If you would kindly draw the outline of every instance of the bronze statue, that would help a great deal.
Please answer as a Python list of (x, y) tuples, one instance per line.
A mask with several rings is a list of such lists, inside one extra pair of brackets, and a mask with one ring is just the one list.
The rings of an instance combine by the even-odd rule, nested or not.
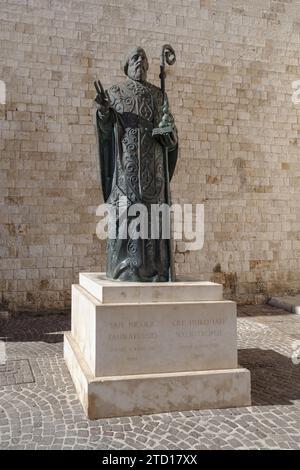
[[(126, 197), (128, 206), (141, 203), (149, 210), (149, 224), (150, 220), (151, 205), (156, 204), (170, 203), (169, 182), (173, 175), (177, 159), (178, 147), (176, 128), (168, 111), (168, 101), (164, 89), (164, 58), (171, 65), (175, 60), (175, 54), (171, 46), (165, 46), (162, 53), (161, 76), (162, 90), (147, 81), (148, 60), (144, 50), (140, 47), (135, 48), (128, 54), (124, 66), (124, 71), (127, 76), (126, 80), (104, 91), (100, 81), (95, 82), (97, 110), (96, 116), (102, 189), (104, 201), (113, 207), (117, 206), (122, 198)], [(107, 238), (107, 278), (124, 281), (161, 282), (170, 280), (171, 246), (170, 240), (163, 238), (160, 230), (158, 238), (147, 237), (135, 239), (130, 236), (122, 238), (117, 235), (123, 221), (118, 220), (116, 238)], [(135, 217), (128, 215), (127, 222)]]

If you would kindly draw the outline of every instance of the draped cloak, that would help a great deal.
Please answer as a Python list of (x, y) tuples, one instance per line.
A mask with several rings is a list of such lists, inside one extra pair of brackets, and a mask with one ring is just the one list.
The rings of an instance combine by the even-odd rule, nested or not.
[[(108, 113), (104, 116), (97, 111), (96, 118), (98, 139), (100, 171), (104, 201), (111, 207), (117, 207), (125, 196), (129, 207), (134, 204), (143, 204), (148, 210), (149, 234), (147, 238), (120, 237), (122, 220), (117, 221), (115, 237), (107, 237), (107, 278), (125, 281), (160, 282), (169, 280), (169, 240), (164, 239), (160, 230), (157, 238), (151, 239), (151, 222), (150, 217), (152, 204), (162, 204), (167, 202), (167, 192), (166, 183), (167, 173), (170, 181), (176, 165), (178, 150), (178, 145), (168, 151), (168, 173), (166, 169), (165, 149), (152, 135), (152, 130), (158, 126), (162, 116), (163, 95), (159, 88), (147, 82), (143, 83), (128, 78), (122, 83), (111, 87), (107, 92), (110, 99), (110, 107)], [(135, 217), (127, 214), (127, 227)], [(109, 216), (108, 225), (114, 223), (113, 216)]]

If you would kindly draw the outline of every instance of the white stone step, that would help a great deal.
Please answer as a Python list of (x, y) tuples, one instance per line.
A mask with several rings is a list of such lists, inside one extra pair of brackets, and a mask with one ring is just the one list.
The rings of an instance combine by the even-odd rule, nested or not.
[(300, 314), (300, 295), (298, 294), (299, 295), (290, 296), (276, 297), (272, 297), (268, 300), (268, 304), (274, 307), (279, 308), (291, 313)]
[(223, 292), (223, 288), (221, 284), (194, 280), (170, 282), (151, 283), (114, 281), (106, 279), (105, 273), (80, 273), (79, 278), (79, 284), (98, 300), (102, 303), (106, 304), (111, 303), (149, 303), (166, 302), (170, 303), (175, 302), (212, 301), (217, 301), (222, 300)]
[(86, 414), (91, 419), (138, 415), (144, 414), (199, 409), (228, 408), (246, 406), (251, 405), (250, 386), (250, 372), (243, 368), (239, 368), (204, 371), (181, 372), (156, 374), (127, 375), (108, 377), (94, 377), (70, 333), (66, 333), (64, 344), (64, 357), (66, 361), (77, 392)]

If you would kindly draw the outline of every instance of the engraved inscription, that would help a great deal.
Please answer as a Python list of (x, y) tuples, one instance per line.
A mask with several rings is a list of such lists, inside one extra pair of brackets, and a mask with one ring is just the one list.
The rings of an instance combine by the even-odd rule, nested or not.
[(110, 322), (109, 325), (113, 332), (108, 334), (108, 339), (112, 341), (123, 340), (153, 339), (156, 339), (158, 335), (156, 331), (149, 331), (149, 329), (156, 327), (155, 322), (151, 321), (130, 321), (124, 322), (120, 321), (118, 322)]
[(222, 337), (222, 331), (225, 321), (223, 318), (210, 318), (208, 319), (199, 319), (177, 320), (173, 320), (173, 327), (175, 327), (175, 334), (177, 338), (184, 337), (190, 337), (188, 338), (197, 337)]
[(109, 321), (109, 328), (108, 338), (109, 344), (109, 351), (112, 352), (125, 353), (130, 355), (126, 358), (129, 360), (138, 360), (138, 353), (144, 351), (150, 352), (156, 350), (156, 345), (158, 337), (158, 325), (153, 321), (133, 321), (128, 320), (126, 321)]

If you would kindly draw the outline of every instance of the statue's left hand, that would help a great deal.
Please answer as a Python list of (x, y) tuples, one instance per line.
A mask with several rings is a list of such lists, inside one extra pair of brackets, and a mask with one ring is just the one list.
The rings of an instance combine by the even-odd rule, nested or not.
[(167, 132), (156, 137), (159, 142), (163, 147), (169, 149), (167, 150), (171, 150), (175, 148), (177, 143), (177, 133), (175, 128), (171, 133), (169, 132)]

